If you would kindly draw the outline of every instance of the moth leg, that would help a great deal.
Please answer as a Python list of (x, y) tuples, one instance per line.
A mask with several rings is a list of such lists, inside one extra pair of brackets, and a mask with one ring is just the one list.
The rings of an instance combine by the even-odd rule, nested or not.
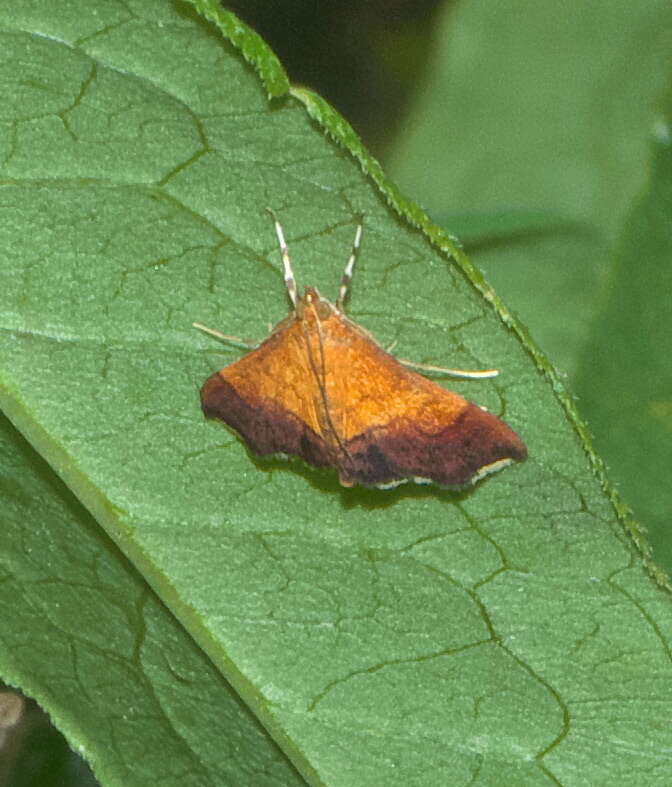
[(462, 370), (416, 362), (403, 359), (397, 358), (398, 362), (405, 366), (421, 370), (446, 374), (450, 376), (469, 379), (484, 379), (496, 377), (500, 371), (495, 369), (477, 370)]
[(225, 334), (215, 329), (210, 328), (198, 322), (194, 322), (191, 326), (226, 343), (236, 344), (248, 349), (252, 349), (258, 345), (248, 341), (239, 337)]

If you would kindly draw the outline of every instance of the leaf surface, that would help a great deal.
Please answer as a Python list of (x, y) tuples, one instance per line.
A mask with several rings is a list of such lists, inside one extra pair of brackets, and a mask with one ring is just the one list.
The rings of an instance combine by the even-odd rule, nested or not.
[(253, 784), (268, 787), (305, 784), (218, 671), (67, 488), (3, 416), (0, 421), (0, 476), (2, 480), (2, 526), (0, 537), (0, 672), (4, 678), (38, 700), (79, 753), (90, 760), (102, 785)]

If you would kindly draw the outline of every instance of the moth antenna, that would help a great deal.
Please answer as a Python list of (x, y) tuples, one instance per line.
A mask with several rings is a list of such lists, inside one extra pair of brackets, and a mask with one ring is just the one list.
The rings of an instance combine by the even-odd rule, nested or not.
[(273, 219), (276, 233), (282, 257), (284, 272), (284, 281), (291, 303), (295, 309), (297, 305), (297, 287), (296, 282), (292, 268), (288, 249), (281, 224), (272, 209), (268, 208), (267, 209)]
[(237, 344), (249, 349), (257, 346), (237, 336), (228, 335), (197, 322), (193, 322), (192, 325), (195, 328), (224, 342)]
[(336, 303), (336, 308), (340, 311), (344, 311), (344, 303), (348, 293), (349, 287), (353, 277), (354, 266), (359, 249), (364, 225), (360, 222), (357, 227), (350, 256), (344, 270), (341, 280), (338, 296)]
[(462, 370), (432, 365), (420, 363), (398, 358), (398, 362), (405, 366), (422, 370), (446, 374), (455, 377), (470, 379), (486, 379), (498, 376), (499, 370), (494, 369), (480, 370)]

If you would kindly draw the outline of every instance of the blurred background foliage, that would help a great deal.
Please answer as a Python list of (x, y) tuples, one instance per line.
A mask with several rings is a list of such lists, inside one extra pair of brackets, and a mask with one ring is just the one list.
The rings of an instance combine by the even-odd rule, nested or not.
[(84, 760), (71, 750), (62, 734), (52, 725), (46, 712), (40, 708), (34, 700), (25, 697), (14, 689), (0, 682), (0, 786), (5, 787), (95, 787), (98, 783)]
[(672, 488), (666, 479), (672, 464), (672, 130), (672, 7), (667, 0), (568, 0), (561, 4), (524, 0), (495, 4), (479, 0), (333, 0), (329, 3), (289, 0), (271, 7), (261, 0), (227, 3), (268, 41), (285, 65), (293, 82), (313, 87), (345, 115), (402, 190), (426, 208), (435, 221), (457, 236), (504, 300), (528, 326), (533, 336), (567, 378), (608, 468), (608, 474), (648, 531), (656, 562), (672, 573), (672, 540), (668, 525)]
[(384, 160), (398, 137), (408, 110), (431, 67), (439, 16), (454, 3), (440, 0), (332, 0), (328, 4), (317, 0), (285, 0), (280, 3), (269, 3), (265, 0), (235, 0), (221, 4), (234, 12), (260, 34), (279, 57), (293, 83), (313, 88), (341, 112), (360, 134), (372, 153)]
[[(525, 0), (496, 4), (478, 0), (287, 0), (273, 5), (265, 0), (241, 0), (223, 3), (262, 35), (283, 61), (292, 81), (316, 89), (348, 119), (402, 190), (426, 208), (435, 221), (457, 236), (493, 285), (568, 379), (613, 481), (649, 533), (656, 561), (672, 574), (672, 540), (668, 524), (672, 490), (668, 477), (672, 461), (672, 8), (668, 0), (566, 0), (562, 4)], [(17, 746), (7, 738), (0, 785), (94, 785), (95, 779), (30, 701), (26, 701), (11, 727)], [(4, 707), (16, 707), (7, 688)]]

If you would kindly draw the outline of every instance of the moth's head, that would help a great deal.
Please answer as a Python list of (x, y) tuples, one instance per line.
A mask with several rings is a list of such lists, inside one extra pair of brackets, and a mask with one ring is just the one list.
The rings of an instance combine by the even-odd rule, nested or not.
[(296, 306), (296, 315), (297, 319), (305, 319), (307, 315), (314, 315), (318, 320), (322, 321), (327, 320), (330, 316), (336, 312), (336, 307), (330, 302), (322, 297), (316, 288), (307, 286), (304, 290), (304, 294), (298, 298)]

